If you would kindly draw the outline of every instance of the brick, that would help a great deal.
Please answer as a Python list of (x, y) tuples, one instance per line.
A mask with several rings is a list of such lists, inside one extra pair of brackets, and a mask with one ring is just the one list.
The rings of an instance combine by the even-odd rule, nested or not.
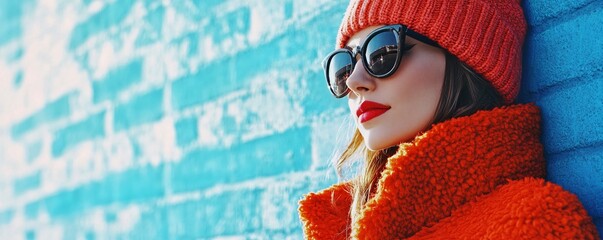
[(339, 157), (340, 155), (346, 148), (352, 138), (352, 135), (355, 129), (354, 122), (351, 118), (347, 106), (342, 106), (342, 108), (333, 112), (322, 114), (312, 125), (313, 132), (312, 137), (313, 152), (312, 156), (313, 160), (312, 170), (334, 170), (334, 165), (333, 160)]
[(94, 232), (86, 231), (84, 235), (84, 239), (87, 240), (93, 240), (97, 239), (96, 236), (96, 234)]
[(26, 2), (18, 1), (10, 1), (8, 2), (4, 2), (0, 7), (0, 22), (3, 22), (0, 26), (0, 46), (5, 44), (12, 40), (19, 39), (22, 35), (22, 26), (21, 21)]
[(75, 50), (92, 36), (99, 33), (104, 32), (111, 27), (121, 23), (127, 16), (135, 2), (136, 1), (121, 1), (109, 4), (102, 9), (102, 10), (75, 26), (69, 40), (69, 50)]
[(192, 201), (170, 206), (167, 210), (170, 226), (180, 226), (177, 228), (170, 228), (170, 236), (177, 238), (208, 238), (226, 235), (235, 235), (249, 233), (259, 230), (261, 226), (261, 210), (260, 201), (262, 189), (244, 189), (236, 191), (230, 191)]
[(24, 75), (23, 71), (18, 71), (15, 75), (15, 76), (13, 80), (13, 85), (15, 88), (19, 88), (21, 85), (23, 78), (23, 73)]
[(36, 219), (40, 213), (41, 201), (32, 201), (34, 202), (27, 203), (24, 208), (24, 214), (27, 219)]
[(134, 157), (135, 158), (137, 159), (143, 155), (143, 152), (141, 144), (136, 141), (131, 141), (132, 148)]
[(11, 135), (13, 139), (19, 139), (21, 136), (43, 124), (52, 122), (66, 117), (71, 114), (70, 100), (72, 96), (71, 94), (67, 94), (62, 96), (57, 99), (52, 101), (39, 110), (28, 117), (15, 124), (11, 128)]
[(188, 107), (201, 104), (208, 102), (235, 90), (246, 87), (250, 79), (257, 74), (268, 71), (271, 67), (281, 56), (274, 56), (272, 52), (279, 52), (274, 50), (275, 46), (278, 46), (277, 42), (281, 42), (285, 41), (282, 36), (268, 43), (257, 47), (245, 50), (236, 55), (217, 60), (209, 63), (199, 68), (198, 72), (179, 78), (172, 82), (172, 103), (174, 108), (178, 110), (182, 110)]
[(218, 17), (210, 17), (210, 23), (208, 24), (212, 28), (205, 28), (204, 35), (212, 37), (214, 42), (221, 42), (237, 34), (246, 35), (250, 28), (250, 9), (247, 7), (242, 7), (227, 13), (222, 16)]
[(150, 201), (165, 195), (165, 188), (163, 183), (164, 177), (164, 165), (154, 166), (144, 166), (127, 170), (122, 172), (112, 173), (100, 180), (89, 182), (71, 189), (60, 190), (52, 195), (40, 200), (40, 204), (48, 213), (51, 218), (61, 218), (72, 217), (82, 213), (86, 209), (117, 203), (125, 205), (138, 202)]
[(52, 154), (55, 157), (61, 156), (66, 151), (74, 147), (84, 141), (104, 137), (105, 135), (104, 121), (105, 117), (105, 111), (90, 116), (87, 118), (55, 132), (51, 148)]
[(165, 188), (163, 183), (164, 179), (164, 165), (160, 165), (155, 167), (151, 166), (147, 166), (129, 169), (122, 172), (112, 173), (103, 178), (102, 180), (91, 182), (80, 187), (85, 194), (91, 206), (103, 206), (114, 203), (121, 203), (128, 204), (128, 203), (144, 201), (163, 196), (165, 192)]
[(201, 12), (206, 14), (210, 13), (212, 9), (224, 2), (223, 0), (193, 0), (192, 2)]
[(14, 52), (10, 53), (9, 54), (6, 59), (8, 63), (16, 62), (21, 59), (22, 59), (24, 52), (24, 51), (23, 47), (18, 47)]
[[(338, 30), (338, 25), (332, 23), (340, 21), (345, 9), (333, 8), (318, 16), (310, 21), (302, 27), (308, 30), (295, 29), (288, 33), (294, 36), (294, 43), (289, 45), (288, 52), (296, 53), (295, 58), (302, 59), (294, 62), (301, 65), (295, 65), (292, 67), (306, 70), (302, 75), (302, 80), (305, 84), (308, 93), (301, 102), (304, 109), (304, 114), (312, 116), (318, 115), (323, 112), (331, 111), (339, 107), (345, 106), (347, 103), (334, 98), (328, 89), (322, 66), (316, 59), (322, 60), (326, 55), (334, 49), (336, 34)], [(316, 66), (308, 66), (308, 62), (316, 62)]]
[(209, 188), (217, 184), (223, 184), (239, 182), (260, 177), (274, 176), (280, 174), (307, 170), (311, 163), (310, 134), (309, 128), (290, 129), (282, 133), (276, 133), (269, 136), (233, 146), (227, 149), (200, 149), (186, 154), (179, 162), (171, 163), (170, 174), (173, 192), (184, 192)]
[(13, 209), (8, 209), (0, 211), (0, 226), (3, 225), (5, 225), (11, 222), (14, 217), (15, 213), (15, 210)]
[[(178, 239), (169, 235), (169, 228), (181, 227), (170, 224), (168, 220), (167, 209), (165, 206), (150, 206), (143, 209), (137, 222), (131, 230), (117, 235), (116, 239)], [(186, 216), (186, 219), (190, 219), (191, 221), (196, 217), (191, 214)], [(192, 238), (191, 235), (186, 235), (187, 238)]]
[(149, 11), (145, 17), (143, 21), (146, 23), (143, 27), (141, 33), (137, 35), (137, 38), (135, 44), (136, 47), (142, 47), (149, 44), (153, 43), (161, 39), (163, 27), (163, 23), (165, 16), (165, 7), (160, 5), (154, 9)]
[(113, 123), (115, 131), (121, 131), (136, 126), (156, 121), (160, 119), (164, 116), (163, 105), (163, 89), (156, 89), (139, 96), (138, 96), (128, 102), (116, 107), (114, 115), (114, 119)]
[(580, 78), (589, 78), (594, 74), (602, 72), (603, 68), (600, 63), (603, 61), (603, 41), (600, 41), (600, 32), (603, 32), (603, 4), (592, 4), (586, 9), (584, 14), (553, 26), (545, 31), (527, 37), (524, 55), (524, 79), (530, 83), (526, 85), (529, 91), (538, 96), (548, 89), (557, 85), (567, 82), (580, 80)]
[(122, 66), (117, 67), (106, 74), (106, 75), (103, 79), (94, 81), (92, 84), (93, 96), (93, 102), (98, 103), (105, 100), (113, 100), (117, 98), (118, 94), (135, 84), (140, 82), (142, 77), (142, 59), (136, 59)]
[[(262, 221), (262, 234), (271, 236), (270, 239), (279, 239), (278, 235), (292, 236), (297, 231), (302, 229), (297, 210), (299, 207), (298, 202), (303, 195), (309, 192), (309, 182), (298, 179), (293, 179), (290, 177), (279, 177), (275, 179), (273, 184), (266, 184), (266, 190), (262, 194), (260, 205)], [(302, 235), (300, 231), (298, 235)]]
[(175, 126), (176, 134), (176, 140), (178, 145), (180, 146), (184, 146), (192, 142), (198, 138), (197, 118), (185, 118), (187, 119), (182, 119), (177, 122), (176, 122)]
[[(216, 98), (229, 90), (224, 90), (230, 82), (226, 80), (229, 79), (229, 72), (225, 71), (225, 67), (214, 63), (212, 66), (204, 67), (200, 72), (182, 77), (172, 82), (172, 107), (179, 110), (205, 102), (211, 99)], [(222, 68), (223, 73), (223, 77), (217, 78), (210, 74), (218, 74), (219, 71), (213, 70), (210, 68), (213, 67)], [(199, 93), (200, 89), (210, 89), (213, 91), (204, 91), (202, 95)], [(228, 64), (228, 61), (222, 61), (221, 64)], [(204, 71), (209, 71), (209, 74), (205, 74)], [(214, 81), (210, 81), (213, 77)], [(220, 82), (216, 80), (220, 78)]]
[(40, 184), (40, 171), (37, 171), (33, 173), (23, 177), (15, 179), (13, 183), (13, 189), (15, 196), (17, 196), (21, 195), (26, 192), (39, 188)]
[(533, 0), (531, 1), (524, 1), (523, 4), (524, 12), (526, 19), (530, 26), (538, 26), (542, 24), (546, 21), (553, 21), (561, 16), (570, 14), (574, 12), (578, 9), (588, 4), (597, 1), (595, 0), (584, 0), (562, 1), (557, 1), (552, 5), (550, 1), (544, 0)]
[(72, 216), (78, 212), (81, 212), (86, 206), (86, 202), (88, 202), (85, 195), (82, 194), (82, 188), (76, 188), (72, 190), (65, 190), (56, 192), (52, 195), (41, 200), (41, 204), (51, 218), (54, 219), (59, 217)]
[(164, 176), (164, 165), (157, 166), (146, 166), (128, 170), (122, 173), (118, 173), (107, 178), (107, 183), (101, 181), (101, 185), (108, 185), (108, 183), (114, 184), (111, 186), (117, 189), (116, 201), (122, 203), (128, 203), (142, 201), (148, 201), (155, 198), (161, 197), (165, 195)]
[(597, 228), (597, 230), (600, 236), (603, 232), (603, 217), (597, 217), (599, 218), (594, 218), (593, 221), (595, 224)]
[(348, 105), (345, 99), (336, 99), (331, 93), (327, 86), (326, 80), (324, 74), (322, 70), (318, 70), (305, 73), (302, 76), (302, 81), (306, 82), (308, 93), (301, 102), (304, 110), (304, 115), (316, 116), (324, 112), (332, 111), (338, 108), (345, 107)]
[(40, 156), (42, 149), (42, 143), (39, 139), (38, 141), (34, 141), (33, 143), (26, 144), (26, 160), (31, 163), (31, 162), (39, 156)]
[(165, 14), (165, 8), (163, 5), (159, 5), (158, 7), (147, 13), (144, 20), (153, 28), (157, 30), (158, 33), (161, 33), (162, 31)]
[(285, 18), (288, 19), (292, 18), (293, 14), (293, 2), (289, 0), (290, 1), (286, 1), (284, 5)]
[[(308, 67), (307, 63), (318, 57), (317, 48), (323, 57), (333, 48), (338, 27), (332, 24), (335, 20), (339, 21), (341, 16), (337, 14), (324, 14), (329, 17), (323, 19), (319, 17), (305, 25), (303, 29), (293, 28), (269, 41), (242, 51), (235, 55), (216, 60), (201, 66), (197, 72), (180, 78), (172, 82), (172, 104), (175, 109), (182, 110), (188, 107), (205, 103), (238, 89), (245, 88), (252, 77), (275, 68), (283, 69), (290, 68), (297, 70)], [(316, 81), (324, 83), (324, 76), (316, 79), (308, 79), (308, 81)], [(325, 45), (325, 39), (330, 39), (331, 45)], [(325, 37), (324, 32), (334, 33)], [(324, 93), (324, 85), (318, 89)], [(287, 64), (283, 64), (283, 60), (288, 60)]]
[(26, 230), (24, 236), (25, 234), (25, 239), (28, 240), (36, 240), (36, 232), (33, 230)]
[(542, 140), (546, 150), (550, 154), (587, 146), (603, 142), (603, 123), (601, 120), (601, 114), (603, 111), (603, 100), (599, 95), (603, 90), (603, 75), (598, 77), (581, 81), (567, 87), (548, 94), (539, 99), (537, 103), (541, 108), (543, 133)]
[(172, 45), (180, 45), (187, 44), (188, 46), (187, 57), (190, 57), (194, 55), (198, 54), (199, 50), (200, 33), (196, 32), (192, 32), (190, 33), (184, 34), (184, 35), (178, 38), (174, 39), (169, 43)]
[(577, 195), (591, 216), (600, 218), (603, 217), (603, 205), (601, 202), (601, 194), (603, 191), (603, 157), (603, 145), (597, 145), (597, 146), (572, 150), (557, 154), (547, 156), (548, 172), (547, 179), (560, 185), (565, 189)]

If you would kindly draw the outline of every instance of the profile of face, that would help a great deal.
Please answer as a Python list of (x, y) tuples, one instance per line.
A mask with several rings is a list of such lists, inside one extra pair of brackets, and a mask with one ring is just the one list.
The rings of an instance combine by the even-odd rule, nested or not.
[[(443, 84), (445, 71), (445, 55), (442, 49), (421, 42), (406, 35), (405, 46), (414, 46), (405, 52), (395, 73), (387, 78), (376, 78), (367, 73), (363, 65), (362, 61), (358, 61), (346, 83), (351, 91), (348, 95), (348, 105), (359, 131), (363, 137), (366, 147), (371, 150), (379, 150), (412, 140), (417, 134), (428, 127), (434, 117), (437, 105), (439, 101)], [(358, 45), (362, 46), (364, 40), (371, 32), (382, 26), (375, 26), (366, 28), (352, 36), (346, 45), (353, 49)], [(357, 112), (361, 104), (366, 101), (375, 102), (386, 106), (390, 109), (364, 113), (358, 117)]]

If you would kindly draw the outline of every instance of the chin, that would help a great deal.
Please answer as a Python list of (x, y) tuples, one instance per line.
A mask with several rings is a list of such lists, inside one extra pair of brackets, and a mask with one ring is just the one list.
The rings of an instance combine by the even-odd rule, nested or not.
[(398, 144), (393, 143), (389, 144), (384, 142), (379, 142), (365, 141), (365, 145), (368, 149), (372, 151), (376, 151), (384, 149), (397, 145)]
[(405, 135), (403, 136), (387, 139), (379, 138), (375, 139), (367, 138), (364, 139), (365, 146), (370, 150), (372, 151), (376, 151), (386, 149), (391, 147), (396, 146), (404, 142), (408, 142), (413, 140), (415, 137), (414, 135), (410, 136)]

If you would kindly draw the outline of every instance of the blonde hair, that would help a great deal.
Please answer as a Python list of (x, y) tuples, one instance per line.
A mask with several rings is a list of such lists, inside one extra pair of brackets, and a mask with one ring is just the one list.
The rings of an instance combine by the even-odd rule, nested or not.
[[(452, 54), (445, 52), (446, 62), (444, 81), (440, 98), (432, 121), (424, 131), (429, 130), (432, 125), (452, 118), (470, 115), (479, 110), (491, 109), (504, 104), (504, 100), (491, 85), (491, 84), (478, 74), (473, 71)], [(377, 183), (389, 157), (396, 153), (399, 146), (394, 146), (382, 150), (374, 151), (368, 150), (364, 144), (363, 138), (357, 128), (349, 144), (337, 160), (335, 166), (337, 173), (340, 177), (346, 165), (356, 153), (360, 153), (364, 155), (365, 162), (359, 174), (351, 180), (350, 192), (352, 196), (353, 200), (350, 210), (350, 216), (352, 224), (357, 221), (363, 208), (368, 201), (377, 186)]]

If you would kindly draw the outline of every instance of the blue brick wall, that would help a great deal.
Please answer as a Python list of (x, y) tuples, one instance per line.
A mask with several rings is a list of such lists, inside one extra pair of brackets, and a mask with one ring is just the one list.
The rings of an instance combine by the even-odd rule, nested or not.
[(543, 133), (542, 140), (545, 147), (545, 156), (547, 160), (548, 179), (558, 184), (577, 195), (597, 224), (599, 232), (603, 232), (603, 158), (603, 86), (603, 43), (600, 39), (603, 31), (603, 0), (558, 1), (554, 4), (544, 0), (534, 1), (524, 1), (529, 28), (524, 48), (523, 81), (520, 100), (524, 102), (534, 102), (541, 107), (543, 119)]
[[(325, 89), (320, 60), (333, 48), (336, 31), (347, 1), (315, 1), (289, 0), (266, 3), (262, 1), (164, 1), (148, 0), (114, 1), (110, 0), (50, 1), (0, 1), (0, 192), (0, 239), (196, 239), (219, 238), (302, 239), (296, 211), (299, 198), (305, 193), (321, 189), (337, 181), (328, 160), (346, 143), (346, 105), (333, 100)], [(603, 127), (599, 119), (603, 104), (601, 78), (602, 43), (598, 41), (603, 15), (601, 0), (564, 1), (550, 6), (545, 0), (524, 2), (530, 27), (525, 49), (524, 80), (520, 101), (533, 101), (543, 108), (544, 139), (550, 179), (578, 195), (603, 231), (603, 203), (599, 197), (603, 191)]]

